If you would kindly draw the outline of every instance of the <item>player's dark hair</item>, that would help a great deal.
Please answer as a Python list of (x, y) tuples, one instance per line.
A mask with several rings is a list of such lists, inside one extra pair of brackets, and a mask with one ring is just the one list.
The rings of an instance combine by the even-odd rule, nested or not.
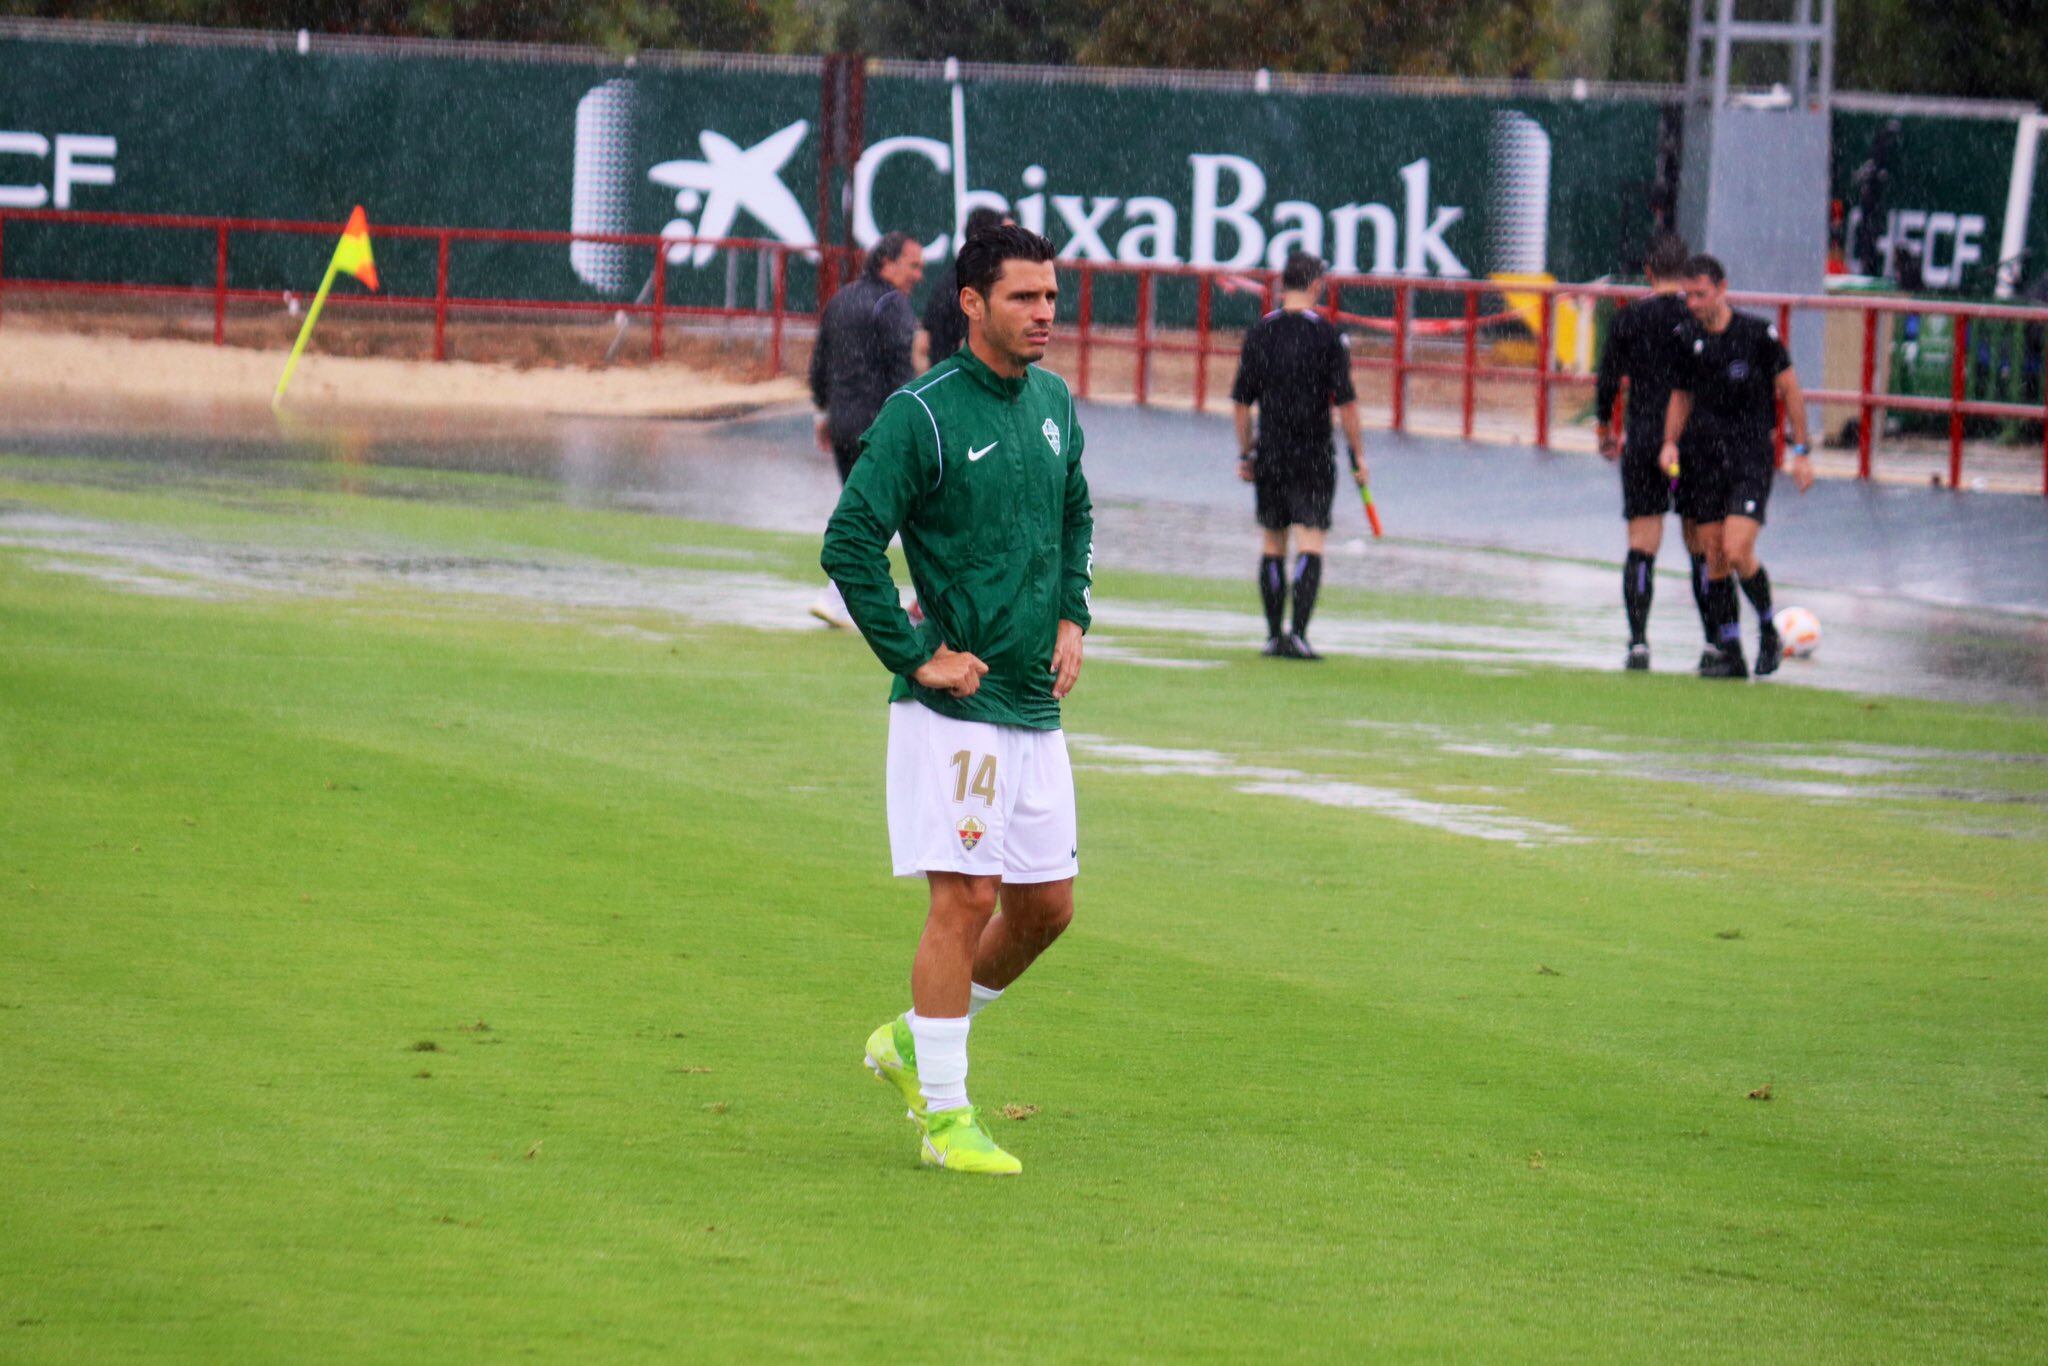
[(1690, 257), (1689, 249), (1681, 236), (1668, 232), (1659, 234), (1651, 241), (1644, 263), (1646, 274), (1653, 280), (1669, 281), (1683, 278)]
[(1008, 219), (1008, 214), (991, 207), (983, 206), (976, 208), (969, 213), (964, 225), (963, 240), (976, 234), (1003, 225)]
[(1283, 288), (1287, 290), (1305, 290), (1314, 286), (1325, 274), (1325, 263), (1318, 257), (1303, 251), (1294, 251), (1289, 254), (1283, 266), (1281, 278)]
[(865, 273), (870, 277), (877, 277), (885, 266), (892, 264), (899, 259), (906, 248), (915, 239), (907, 232), (899, 230), (886, 233), (878, 240), (867, 256), (865, 264)]
[(1016, 260), (1038, 263), (1055, 261), (1055, 249), (1046, 237), (1019, 226), (999, 224), (994, 227), (970, 234), (960, 249), (957, 262), (957, 278), (961, 288), (974, 290), (986, 298), (1000, 275), (1005, 261)]
[(1726, 284), (1726, 273), (1722, 264), (1714, 255), (1700, 254), (1690, 257), (1685, 264), (1684, 271), (1685, 278), (1704, 278), (1716, 285)]

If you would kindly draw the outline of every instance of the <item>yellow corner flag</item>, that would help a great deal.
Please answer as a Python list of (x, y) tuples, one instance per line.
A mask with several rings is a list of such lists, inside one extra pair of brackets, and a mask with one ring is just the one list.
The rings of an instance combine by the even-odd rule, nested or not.
[(367, 216), (363, 207), (358, 205), (351, 214), (301, 329), (273, 397), (273, 408), (281, 404), (286, 388), (305, 349), (337, 275), (346, 272), (375, 292), (379, 286), (372, 250)]

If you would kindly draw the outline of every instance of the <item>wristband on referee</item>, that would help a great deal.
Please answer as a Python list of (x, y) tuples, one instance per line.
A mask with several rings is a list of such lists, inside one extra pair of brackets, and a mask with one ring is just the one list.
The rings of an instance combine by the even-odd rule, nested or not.
[(1795, 442), (1789, 444), (1788, 449), (1795, 458), (1805, 458), (1809, 456), (1809, 446), (1805, 443)]

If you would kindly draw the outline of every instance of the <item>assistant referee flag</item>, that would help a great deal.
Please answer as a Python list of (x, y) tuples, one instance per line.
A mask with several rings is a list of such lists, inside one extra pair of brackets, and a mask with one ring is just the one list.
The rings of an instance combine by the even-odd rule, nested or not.
[(366, 212), (359, 204), (353, 210), (314, 299), (273, 396), (273, 408), (281, 403), (286, 389), (318, 319), (337, 275), (346, 272), (375, 292), (379, 287)]

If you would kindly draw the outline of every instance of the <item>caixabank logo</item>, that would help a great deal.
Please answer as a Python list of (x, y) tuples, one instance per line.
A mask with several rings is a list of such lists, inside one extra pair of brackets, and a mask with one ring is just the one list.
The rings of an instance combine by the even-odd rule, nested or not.
[[(1483, 240), (1463, 204), (1439, 202), (1431, 155), (1418, 155), (1397, 166), (1378, 198), (1353, 197), (1335, 187), (1313, 199), (1272, 197), (1267, 167), (1245, 152), (1190, 147), (1173, 158), (1185, 171), (1176, 183), (1120, 186), (1117, 193), (1065, 193), (1042, 155), (1027, 161), (1011, 187), (973, 187), (963, 88), (955, 85), (949, 138), (892, 132), (868, 144), (854, 165), (848, 209), (855, 242), (870, 247), (890, 225), (879, 222), (876, 189), (884, 176), (928, 179), (927, 202), (950, 205), (953, 232), (938, 232), (924, 245), (928, 260), (946, 257), (969, 212), (991, 206), (1053, 239), (1063, 260), (1235, 270), (1278, 266), (1293, 249), (1324, 256), (1336, 272), (1462, 278), (1479, 271), (1536, 274), (1546, 268), (1552, 143), (1541, 123), (1517, 110), (1495, 113), (1486, 138), (1488, 199)], [(802, 118), (750, 140), (707, 126), (696, 133), (696, 156), (672, 156), (676, 148), (645, 148), (638, 86), (622, 77), (592, 88), (577, 105), (571, 231), (594, 233), (657, 232), (678, 241), (667, 250), (671, 267), (703, 268), (720, 258), (715, 238), (762, 237), (804, 250), (817, 245), (809, 213), (793, 187), (792, 166), (813, 130)], [(621, 295), (637, 285), (646, 268), (644, 253), (614, 244), (577, 242), (569, 252), (576, 274), (595, 291)], [(673, 195), (671, 217), (658, 227), (639, 216), (649, 184)]]

